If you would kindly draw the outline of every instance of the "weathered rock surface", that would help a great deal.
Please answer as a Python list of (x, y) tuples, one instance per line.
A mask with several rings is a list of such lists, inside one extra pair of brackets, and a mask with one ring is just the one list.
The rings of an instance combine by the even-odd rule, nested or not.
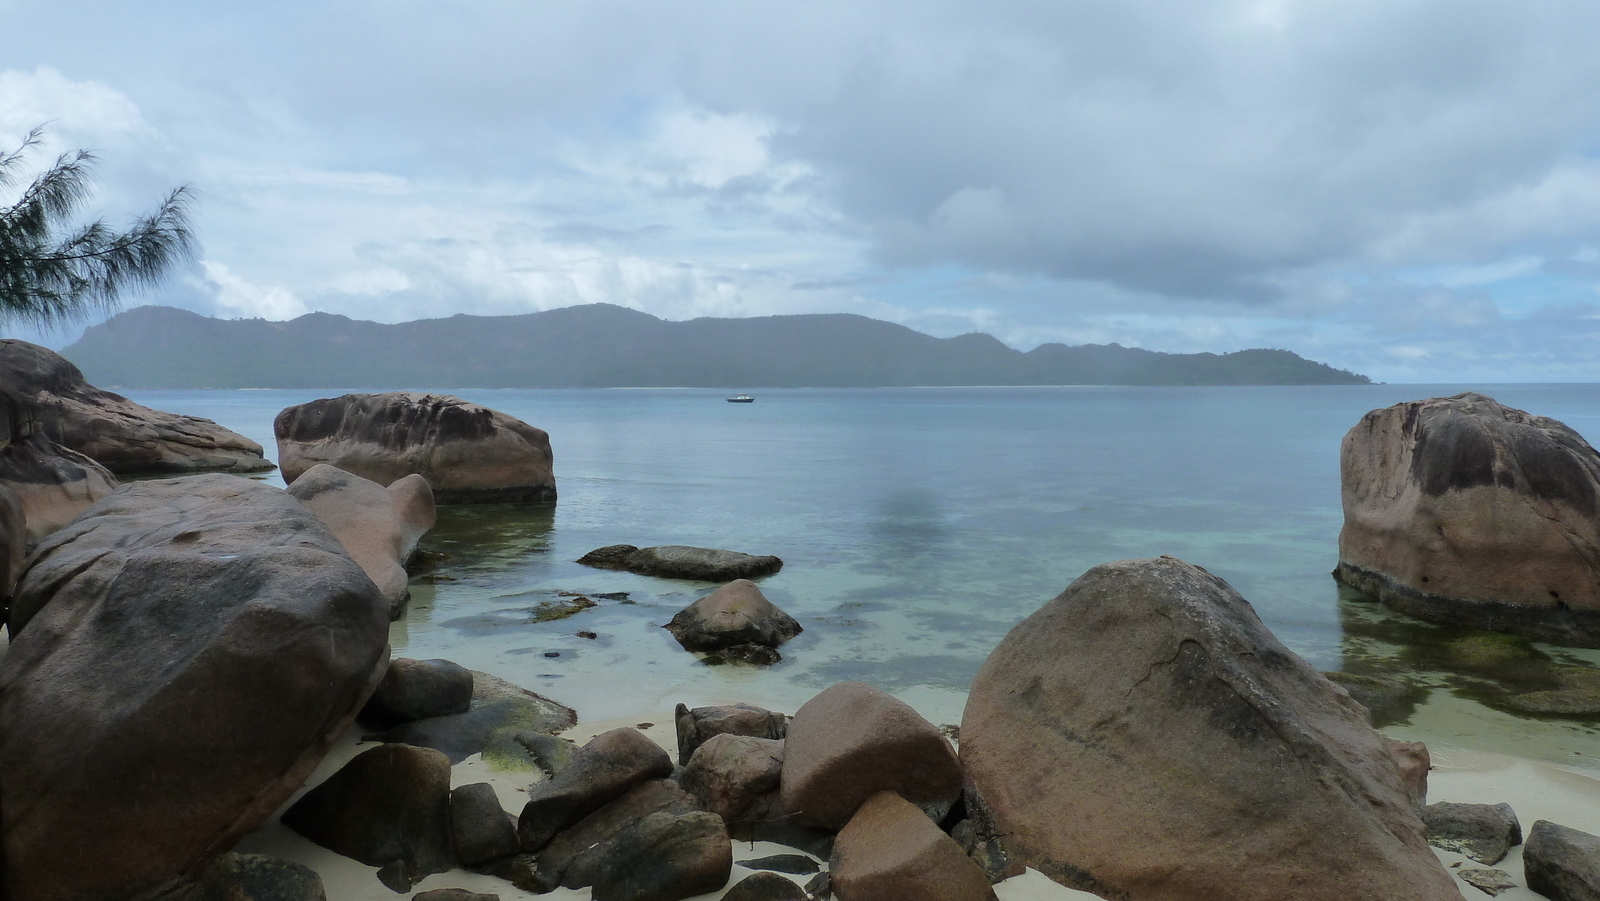
[(640, 783), (556, 835), (539, 853), (539, 882), (576, 889), (593, 885), (601, 870), (612, 865), (605, 842), (631, 824), (655, 813), (685, 814), (701, 809), (694, 798), (669, 779), (653, 779)]
[(677, 613), (665, 627), (684, 648), (691, 651), (713, 651), (737, 645), (753, 644), (773, 649), (801, 632), (802, 628), (792, 617), (768, 601), (755, 584), (747, 579), (738, 579), (714, 590)]
[(675, 710), (675, 722), (679, 751), (679, 765), (686, 765), (696, 748), (715, 735), (730, 734), (769, 739), (784, 739), (789, 719), (786, 715), (743, 703), (693, 708), (680, 703)]
[(1414, 810), (1420, 814), (1426, 805), (1428, 790), (1428, 774), (1431, 769), (1431, 755), (1424, 742), (1405, 742), (1384, 737), (1384, 742), (1395, 762), (1402, 786)]
[(703, 808), (720, 816), (729, 824), (774, 819), (782, 815), (781, 802), (777, 796), (782, 774), (784, 753), (782, 741), (727, 734), (712, 737), (696, 750), (679, 777), (684, 789), (694, 796)]
[[(968, 780), (967, 809), (990, 822), (985, 834), (1004, 835), (1008, 852), (1062, 884), (1112, 897), (1147, 900), (1225, 898), (1241, 901), (1332, 901), (1359, 897), (1459, 901), (1459, 892), (1430, 849), (1386, 741), (1372, 730), (1358, 704), (1276, 640), (1232, 587), (1199, 568), (1167, 557), (1095, 566), (1009, 633), (986, 660), (971, 688), (961, 728), (961, 759)], [(797, 723), (791, 726), (789, 753), (792, 757)]]
[(1521, 826), (1510, 804), (1482, 804), (1439, 802), (1425, 807), (1422, 816), (1429, 844), (1460, 853), (1481, 863), (1493, 865), (1503, 859), (1512, 847), (1522, 842)]
[(631, 728), (620, 728), (598, 735), (582, 747), (570, 765), (554, 778), (529, 786), (529, 799), (519, 817), (518, 834), (524, 851), (535, 852), (544, 847), (556, 834), (646, 780), (666, 778), (674, 771), (670, 757), (648, 737)]
[(418, 541), (437, 521), (432, 491), (425, 479), (413, 473), (385, 486), (326, 464), (318, 464), (305, 471), (288, 486), (288, 492), (308, 507), (333, 533), (391, 603), (391, 615), (397, 619), (409, 597), (407, 563), (414, 554)]
[(1529, 831), (1522, 858), (1528, 888), (1554, 901), (1600, 901), (1600, 837), (1544, 820), (1537, 820)]
[(13, 592), (24, 568), (27, 544), (26, 519), (21, 500), (9, 486), (0, 481), (0, 609), (8, 609)]
[(210, 471), (254, 472), (274, 469), (258, 443), (206, 419), (154, 410), (88, 384), (77, 366), (51, 350), (17, 339), (0, 340), (0, 381), (38, 407), (46, 438), (92, 459), (116, 474), (177, 474)]
[(263, 855), (230, 853), (215, 859), (191, 882), (159, 896), (159, 901), (327, 901), (321, 877), (311, 868), (299, 863)]
[(384, 744), (356, 756), (324, 782), (310, 790), (281, 816), (282, 823), (315, 843), (371, 866), (379, 867), (400, 861), (413, 882), (428, 874), (447, 871), (455, 867), (450, 824), (450, 762), (439, 751), (400, 744)]
[(842, 682), (825, 689), (800, 708), (788, 725), (781, 779), (781, 798), (784, 809), (803, 825), (841, 829), (867, 798), (886, 790), (930, 809), (940, 819), (962, 791), (962, 776), (956, 753), (940, 731), (905, 703), (863, 682)]
[(0, 390), (0, 483), (10, 488), (23, 511), (26, 541), (31, 544), (58, 530), (89, 506), (115, 489), (118, 483), (115, 477), (101, 465), (81, 454), (61, 446), (48, 438), (36, 405), (9, 391)]
[(350, 394), (289, 407), (278, 414), (274, 426), (284, 478), (292, 482), (316, 463), (326, 463), (387, 486), (408, 475), (417, 473), (427, 480), (438, 504), (555, 501), (556, 489), (548, 434), (511, 416), (451, 396), (408, 392), (381, 394)]
[(732, 886), (723, 896), (722, 901), (808, 901), (808, 895), (804, 889), (794, 881), (771, 872), (759, 872), (751, 874)]
[(657, 812), (643, 817), (606, 840), (596, 852), (607, 862), (596, 874), (592, 890), (593, 901), (676, 901), (718, 890), (727, 884), (732, 866), (732, 846), (721, 818), (705, 811), (680, 814)]
[(0, 665), (0, 777), (5, 851), (13, 897), (45, 900), (135, 896), (197, 869), (267, 817), (299, 787), (370, 694), (387, 661), (388, 609), (374, 587), (319, 521), (282, 490), (232, 475), (213, 474), (128, 484), (42, 543), (18, 589), (12, 614), (13, 640)]
[(842, 901), (993, 901), (996, 897), (987, 877), (954, 840), (939, 829), (924, 812), (889, 790), (877, 793), (863, 803), (836, 839), (829, 869), (832, 891)]
[(755, 556), (733, 551), (674, 545), (640, 548), (630, 545), (614, 545), (593, 550), (576, 561), (592, 567), (627, 571), (643, 575), (716, 582), (727, 582), (738, 579), (749, 579), (778, 572), (782, 567), (782, 561), (773, 555)]
[(463, 865), (472, 866), (518, 853), (520, 849), (514, 823), (502, 807), (491, 783), (475, 783), (458, 787), (450, 791), (450, 825), (457, 857)]
[(474, 679), (472, 671), (451, 661), (442, 659), (418, 660), (407, 658), (397, 658), (392, 661), (374, 693), (360, 713), (363, 720), (379, 724), (403, 723), (435, 717), (464, 713), (472, 707)]
[(1600, 455), (1578, 434), (1560, 422), (1503, 406), (1481, 394), (1468, 393), (1405, 403), (1368, 413), (1344, 438), (1341, 450), (1341, 480), (1345, 520), (1339, 541), (1338, 579), (1401, 611), (1425, 619), (1522, 634), (1560, 644), (1600, 648)]

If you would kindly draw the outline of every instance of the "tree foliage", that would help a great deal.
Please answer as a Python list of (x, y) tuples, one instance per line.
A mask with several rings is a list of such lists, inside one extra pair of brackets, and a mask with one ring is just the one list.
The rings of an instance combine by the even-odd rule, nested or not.
[[(156, 210), (134, 222), (126, 231), (117, 232), (100, 219), (75, 227), (74, 218), (92, 191), (91, 173), (96, 157), (88, 150), (62, 154), (49, 169), (35, 178), (11, 206), (0, 206), (0, 322), (8, 320), (48, 326), (115, 309), (124, 291), (155, 286), (175, 262), (193, 260), (197, 248), (187, 220), (191, 193), (186, 185), (171, 192)], [(19, 184), (18, 169), (27, 152), (41, 142), (42, 128), (35, 128), (16, 151), (0, 156), (0, 190)]]

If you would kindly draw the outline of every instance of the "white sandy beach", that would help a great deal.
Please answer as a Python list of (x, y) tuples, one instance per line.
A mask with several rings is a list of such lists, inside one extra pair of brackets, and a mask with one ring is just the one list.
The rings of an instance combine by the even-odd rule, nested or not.
[[(1511, 803), (1526, 833), (1536, 819), (1545, 819), (1600, 835), (1600, 777), (1559, 765), (1505, 755), (1444, 747), (1432, 750), (1433, 764), (1429, 786), (1429, 802)], [(279, 824), (276, 816), (241, 842), (236, 851), (280, 856), (307, 864), (321, 873), (330, 901), (389, 901), (397, 895), (377, 880), (375, 869), (320, 847)], [(498, 895), (504, 900), (542, 898), (552, 901), (588, 901), (590, 891), (559, 889), (547, 895), (533, 895), (497, 878), (458, 870), (430, 876), (415, 886), (412, 893), (441, 888), (461, 888)], [(483, 782), (493, 784), (506, 810), (514, 814), (521, 809), (526, 785), (540, 777), (535, 773), (494, 771), (476, 755), (453, 768), (452, 786)], [(651, 724), (642, 731), (676, 757), (676, 736), (671, 709), (662, 708), (638, 716), (581, 722), (563, 735), (581, 744), (599, 733), (618, 727)], [(1093, 899), (1094, 895), (1061, 887), (1033, 870), (995, 886), (1000, 901), (1051, 901), (1055, 899)], [(354, 726), (308, 781), (308, 786), (319, 784), (353, 756), (374, 745), (358, 743), (362, 728)], [(1542, 897), (1522, 887), (1521, 845), (1494, 867), (1508, 872), (1519, 887), (1498, 895), (1504, 901), (1536, 901)], [(771, 843), (737, 843), (734, 852), (735, 861), (795, 850)], [(1434, 849), (1449, 871), (1483, 866), (1456, 853)], [(1456, 877), (1465, 898), (1488, 897)], [(735, 864), (729, 886), (752, 872)], [(705, 901), (721, 898), (726, 889), (696, 898)]]

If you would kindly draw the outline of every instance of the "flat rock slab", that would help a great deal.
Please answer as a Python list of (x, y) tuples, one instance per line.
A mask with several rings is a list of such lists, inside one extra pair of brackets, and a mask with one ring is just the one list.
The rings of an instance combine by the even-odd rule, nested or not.
[(452, 396), (411, 392), (381, 394), (351, 394), (317, 400), (283, 409), (273, 422), (284, 479), (292, 483), (316, 463), (325, 463), (386, 486), (412, 473), (426, 478), (440, 504), (532, 502), (553, 502), (557, 495), (548, 433), (508, 415)]
[(282, 490), (238, 476), (214, 474), (128, 484), (41, 543), (19, 587), (12, 611), (13, 640), (0, 666), (0, 774), (5, 851), (12, 897), (45, 900), (137, 896), (199, 866), (271, 815), (302, 783), (349, 723), (381, 675), (388, 657), (388, 605), (323, 524)]
[(38, 405), (47, 438), (94, 460), (115, 474), (178, 474), (211, 471), (256, 472), (275, 468), (265, 457), (261, 445), (210, 420), (151, 409), (90, 385), (76, 366), (53, 351), (18, 339), (0, 340), (0, 381)]
[(878, 793), (865, 801), (836, 839), (829, 869), (832, 891), (842, 901), (995, 901), (996, 896), (983, 870), (964, 853), (960, 846), (933, 823), (924, 812), (892, 792)]
[(1387, 740), (1373, 731), (1360, 704), (1275, 640), (1245, 600), (1221, 579), (1173, 557), (1098, 565), (1014, 628), (987, 658), (971, 688), (959, 734), (969, 813), (986, 821), (978, 832), (1000, 837), (1013, 858), (1066, 885), (1110, 897), (1149, 899), (1227, 898), (1236, 901), (1346, 901), (1351, 898), (1404, 898), (1410, 901), (1459, 901), (1459, 890), (1425, 841), (1423, 827)]
[(1528, 888), (1554, 901), (1600, 901), (1600, 837), (1544, 820), (1538, 820), (1529, 831), (1522, 858)]
[(598, 568), (620, 570), (659, 577), (716, 582), (727, 582), (737, 579), (750, 579), (779, 572), (783, 561), (774, 556), (755, 556), (734, 551), (674, 545), (640, 548), (630, 545), (614, 545), (591, 551), (576, 562)]

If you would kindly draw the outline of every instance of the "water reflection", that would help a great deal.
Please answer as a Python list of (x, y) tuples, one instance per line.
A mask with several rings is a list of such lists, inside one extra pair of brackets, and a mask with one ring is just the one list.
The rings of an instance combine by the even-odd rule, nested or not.
[(442, 571), (440, 565), (447, 562), (450, 575), (459, 577), (498, 572), (525, 562), (530, 555), (547, 551), (554, 527), (556, 510), (555, 504), (487, 504), (439, 507), (436, 526), (423, 538), (419, 546), (425, 555), (425, 564), (432, 562), (434, 572)]

